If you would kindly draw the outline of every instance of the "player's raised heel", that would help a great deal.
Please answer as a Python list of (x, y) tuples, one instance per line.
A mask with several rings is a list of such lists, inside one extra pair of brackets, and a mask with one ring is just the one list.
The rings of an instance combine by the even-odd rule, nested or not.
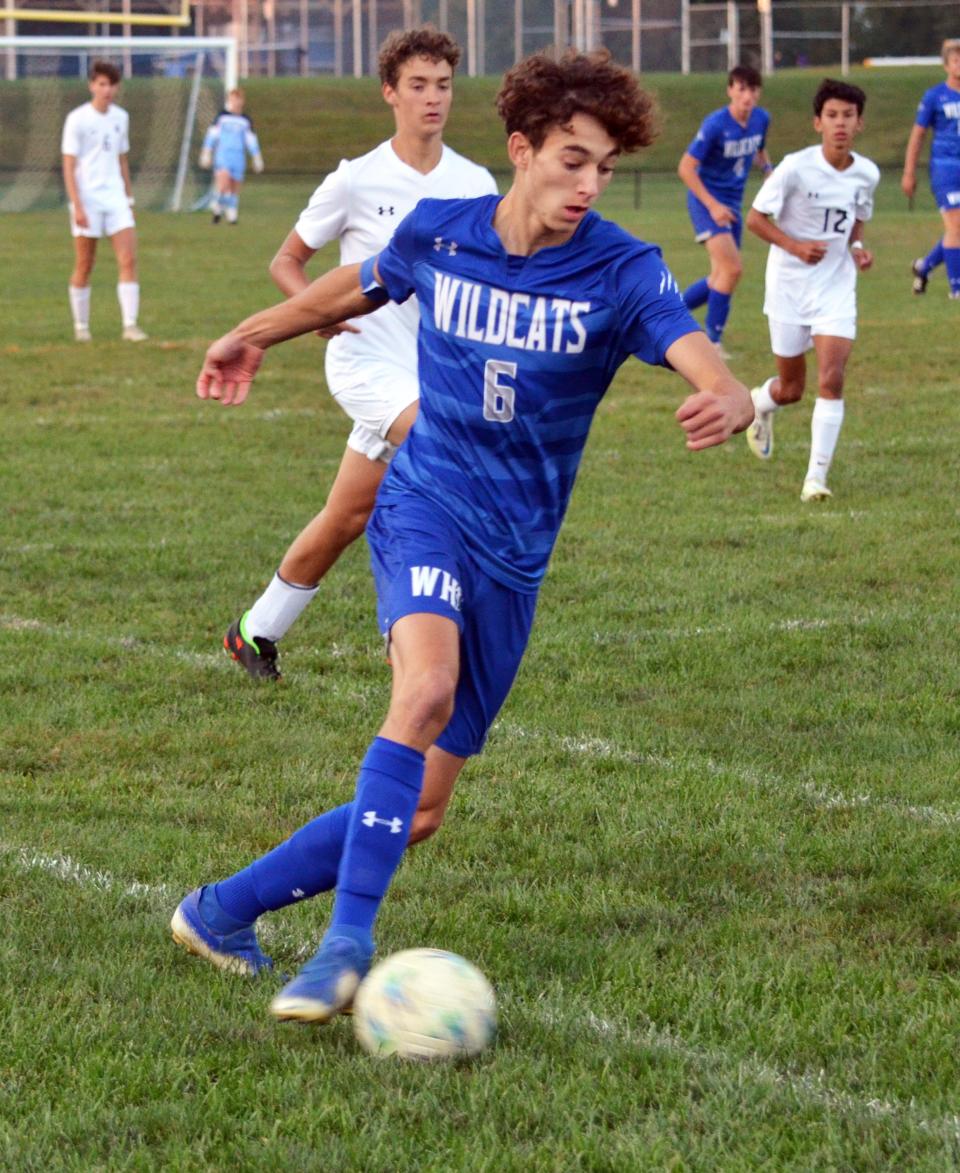
[(756, 409), (756, 400), (761, 388), (757, 387), (752, 389), (750, 393), (755, 407), (755, 417), (753, 422), (747, 430), (746, 435), (748, 446), (755, 456), (762, 460), (769, 460), (773, 452), (773, 412), (763, 412)]
[(926, 291), (929, 279), (929, 274), (923, 269), (923, 258), (918, 258), (912, 262), (911, 270), (913, 278), (912, 285), (912, 291), (914, 295), (923, 295)]
[(228, 934), (217, 933), (205, 923), (200, 913), (199, 905), (203, 889), (198, 888), (187, 895), (174, 912), (170, 926), (174, 941), (191, 953), (201, 957), (227, 972), (250, 976), (272, 968), (272, 959), (261, 951), (253, 926)]
[(832, 497), (832, 493), (825, 483), (812, 478), (807, 478), (804, 482), (801, 492), (801, 501), (805, 503), (815, 501), (825, 500)]
[(318, 1024), (326, 1023), (338, 1014), (349, 1012), (357, 989), (369, 969), (373, 950), (369, 935), (345, 926), (328, 932), (316, 954), (272, 1000), (270, 1010), (279, 1020)]
[(278, 651), (275, 643), (263, 637), (252, 638), (247, 635), (244, 622), (246, 614), (228, 628), (223, 640), (223, 646), (232, 659), (240, 663), (250, 676), (255, 679), (267, 679), (280, 680), (282, 676), (277, 665)]

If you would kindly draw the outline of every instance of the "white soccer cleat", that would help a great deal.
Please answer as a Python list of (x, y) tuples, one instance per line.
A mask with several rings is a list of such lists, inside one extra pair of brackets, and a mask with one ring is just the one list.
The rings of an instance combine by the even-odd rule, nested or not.
[(753, 422), (747, 430), (746, 435), (749, 448), (758, 459), (769, 460), (773, 452), (773, 412), (761, 412), (756, 407), (756, 400), (761, 388), (757, 387), (751, 390), (750, 395), (755, 407), (755, 417)]
[(131, 342), (141, 342), (148, 339), (148, 335), (137, 325), (124, 327), (122, 334), (122, 339)]
[(74, 328), (74, 333), (75, 341), (83, 343), (92, 341), (92, 335), (88, 327), (76, 325)]
[(825, 500), (832, 497), (832, 493), (825, 483), (812, 478), (807, 478), (804, 482), (801, 492), (801, 501), (805, 503), (813, 501)]

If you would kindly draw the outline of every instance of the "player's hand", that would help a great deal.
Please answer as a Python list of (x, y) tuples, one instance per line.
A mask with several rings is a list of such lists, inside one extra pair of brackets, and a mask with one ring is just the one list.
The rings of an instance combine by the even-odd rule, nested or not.
[(330, 339), (340, 334), (346, 333), (361, 334), (361, 329), (347, 322), (342, 322), (333, 325), (318, 329), (314, 332), (319, 338)]
[(245, 399), (262, 360), (264, 351), (244, 341), (233, 333), (229, 333), (211, 344), (206, 353), (203, 366), (195, 386), (198, 398), (219, 400), (223, 405), (240, 405)]
[(857, 267), (858, 271), (865, 271), (872, 267), (874, 260), (874, 254), (866, 248), (856, 249), (851, 250), (851, 254)]
[(737, 218), (736, 213), (726, 205), (716, 202), (709, 209), (711, 217), (718, 227), (723, 227), (731, 225), (735, 223)]
[(812, 266), (818, 264), (826, 255), (829, 247), (827, 242), (799, 240), (794, 242), (794, 246), (792, 250), (793, 255), (807, 264)]
[(252, 162), (253, 170), (258, 174), (263, 172), (264, 168), (264, 162), (261, 155), (258, 154), (253, 157)]
[(74, 223), (79, 228), (85, 228), (89, 227), (89, 219), (82, 205), (78, 203), (74, 205), (73, 212)]
[(699, 391), (687, 397), (675, 413), (675, 417), (686, 435), (686, 447), (692, 452), (725, 443), (733, 433), (745, 430), (753, 420), (754, 409), (748, 394), (743, 389), (735, 393), (719, 394), (713, 391)]
[(204, 169), (211, 169), (213, 162), (213, 157), (211, 148), (205, 147), (200, 151), (199, 162), (200, 167)]
[(909, 174), (905, 172), (902, 176), (900, 182), (901, 188), (904, 193), (909, 199), (913, 199), (916, 191), (916, 178), (915, 174)]

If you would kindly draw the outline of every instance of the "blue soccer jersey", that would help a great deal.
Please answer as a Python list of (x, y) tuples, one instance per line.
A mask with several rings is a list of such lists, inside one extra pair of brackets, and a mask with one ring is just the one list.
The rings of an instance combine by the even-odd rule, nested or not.
[(930, 168), (934, 168), (939, 164), (954, 166), (960, 164), (960, 92), (944, 82), (930, 89), (923, 95), (918, 108), (915, 124), (926, 129), (933, 129), (930, 156)]
[(416, 493), (433, 500), (455, 521), (472, 556), (491, 577), (518, 591), (535, 591), (543, 576), (567, 506), (594, 412), (618, 368), (631, 353), (650, 365), (666, 365), (666, 351), (678, 338), (698, 330), (657, 247), (642, 242), (590, 211), (567, 243), (525, 256), (508, 255), (492, 224), (500, 196), (467, 200), (423, 200), (398, 227), (389, 246), (376, 258), (380, 279), (392, 300), (401, 301), (416, 292), (421, 314), (418, 349), (421, 396), (417, 421), (388, 471), (379, 499), (386, 504), (396, 494)]
[(759, 107), (752, 110), (746, 126), (742, 126), (730, 113), (727, 107), (712, 112), (704, 120), (686, 152), (699, 161), (698, 175), (710, 194), (729, 207), (738, 209), (742, 206), (744, 190), (754, 156), (757, 151), (764, 149), (770, 120), (769, 114)]
[(252, 156), (260, 154), (260, 147), (250, 119), (244, 115), (222, 110), (206, 133), (203, 146), (214, 151), (214, 166), (218, 169), (235, 165), (243, 166), (247, 151)]

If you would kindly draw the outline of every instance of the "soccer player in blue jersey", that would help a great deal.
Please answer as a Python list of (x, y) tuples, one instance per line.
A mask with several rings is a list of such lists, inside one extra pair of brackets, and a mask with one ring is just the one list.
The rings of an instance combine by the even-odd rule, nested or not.
[(259, 143), (250, 118), (244, 114), (245, 96), (241, 89), (235, 88), (228, 94), (225, 109), (221, 111), (206, 133), (201, 151), (200, 164), (206, 168), (212, 167), (214, 172), (215, 196), (211, 204), (212, 222), (217, 225), (225, 212), (228, 224), (236, 224), (238, 219), (239, 193), (245, 177), (246, 159), (249, 153), (254, 170), (258, 173), (263, 171), (264, 165)]
[(691, 452), (721, 444), (753, 420), (752, 401), (693, 321), (658, 250), (601, 218), (590, 207), (611, 180), (619, 155), (647, 145), (653, 138), (653, 103), (630, 72), (611, 63), (608, 53), (570, 53), (558, 60), (536, 54), (509, 70), (497, 99), (515, 175), (509, 193), (466, 200), (423, 200), (399, 225), (388, 247), (363, 263), (338, 268), (287, 301), (253, 316), (209, 348), (197, 385), (198, 396), (236, 405), (244, 400), (266, 347), (417, 295), (420, 307), (418, 417), (384, 479), (368, 529), (382, 630), (387, 638), (394, 681), (387, 715), (361, 763), (354, 800), (321, 815), (246, 869), (190, 893), (177, 908), (171, 926), (176, 941), (222, 968), (251, 973), (269, 964), (259, 948), (253, 923), (265, 912), (334, 888), (332, 921), (314, 957), (272, 1000), (277, 1018), (323, 1023), (348, 1006), (372, 959), (374, 919), (408, 842), (424, 839), (439, 826), (462, 765), (482, 748), (489, 728), (510, 690), (530, 633), (539, 587), (563, 518), (593, 414), (620, 365), (632, 354), (649, 364), (672, 367), (693, 386), (675, 415)]
[(728, 105), (708, 115), (681, 159), (677, 172), (688, 189), (687, 203), (697, 242), (705, 245), (710, 261), (710, 273), (683, 291), (683, 299), (690, 310), (707, 303), (705, 326), (708, 338), (722, 351), (722, 335), (729, 315), (732, 296), (742, 274), (740, 251), (742, 232), (742, 205), (745, 186), (754, 159), (765, 175), (773, 169), (765, 147), (770, 115), (757, 105), (763, 78), (753, 67), (737, 66), (728, 74)]
[(928, 130), (933, 130), (929, 167), (931, 188), (943, 221), (944, 234), (927, 256), (913, 261), (913, 293), (924, 294), (932, 270), (942, 261), (946, 266), (950, 299), (960, 299), (960, 39), (945, 40), (941, 49), (947, 80), (926, 91), (921, 100), (906, 150), (901, 188), (911, 200), (916, 190), (916, 168), (923, 141)]

